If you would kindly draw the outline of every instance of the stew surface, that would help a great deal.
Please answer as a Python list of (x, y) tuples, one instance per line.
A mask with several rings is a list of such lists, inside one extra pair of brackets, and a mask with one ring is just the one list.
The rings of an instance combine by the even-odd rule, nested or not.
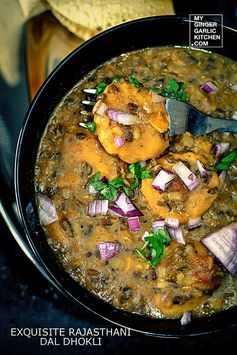
[[(235, 159), (237, 139), (233, 134), (216, 132), (195, 138), (189, 132), (173, 137), (169, 137), (169, 117), (165, 109), (164, 96), (173, 97), (188, 102), (203, 112), (218, 117), (235, 118), (237, 114), (237, 64), (227, 58), (211, 53), (183, 48), (159, 47), (128, 53), (107, 62), (91, 72), (73, 88), (58, 106), (50, 119), (40, 144), (35, 170), (35, 189), (40, 219), (49, 244), (65, 270), (78, 282), (98, 297), (120, 309), (156, 318), (181, 318), (185, 311), (192, 311), (192, 316), (204, 316), (237, 305), (235, 266), (230, 273), (227, 266), (201, 241), (214, 232), (211, 245), (216, 236), (221, 246), (223, 234), (233, 239), (237, 234), (237, 165)], [(96, 101), (94, 107), (82, 104), (83, 100)], [(84, 92), (89, 88), (97, 88), (96, 94)], [(222, 234), (217, 231), (225, 227)]]

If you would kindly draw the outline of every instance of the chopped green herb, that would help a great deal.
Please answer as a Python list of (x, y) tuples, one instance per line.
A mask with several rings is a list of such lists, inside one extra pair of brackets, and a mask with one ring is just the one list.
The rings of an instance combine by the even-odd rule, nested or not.
[(130, 164), (128, 167), (129, 171), (134, 175), (135, 179), (135, 180), (132, 185), (131, 185), (129, 189), (132, 190), (133, 190), (139, 187), (141, 183), (141, 179), (150, 178), (152, 178), (150, 171), (146, 169), (143, 169), (140, 162), (135, 162), (137, 163)]
[(113, 78), (113, 82), (117, 82), (116, 83), (120, 81), (121, 80), (121, 76), (118, 75)]
[(108, 182), (104, 182), (100, 180), (101, 176), (101, 172), (97, 172), (88, 182), (88, 184), (93, 186), (98, 193), (105, 197), (109, 200), (114, 201), (120, 192), (119, 189), (123, 189), (126, 194), (129, 195), (129, 188), (125, 185), (124, 180), (120, 177)]
[(152, 233), (148, 233), (150, 234), (144, 238), (145, 242), (142, 248), (139, 248), (135, 249), (136, 252), (138, 256), (146, 262), (153, 268), (158, 265), (161, 260), (165, 255), (166, 253), (166, 249), (165, 247), (169, 244), (171, 240), (168, 234), (165, 230), (161, 229), (156, 232)]
[(139, 89), (139, 88), (143, 87), (143, 84), (139, 82), (135, 75), (133, 75), (133, 74), (129, 76), (129, 80), (135, 87)]
[(234, 150), (229, 153), (229, 154), (222, 158), (218, 164), (216, 165), (215, 170), (218, 171), (224, 170), (227, 171), (229, 170), (231, 165), (235, 160), (237, 157), (237, 150)]
[(95, 132), (96, 130), (96, 123), (93, 121), (89, 121), (91, 122), (87, 122), (83, 124), (83, 128), (84, 127), (88, 129), (92, 132)]
[(100, 95), (102, 92), (103, 94), (103, 92), (108, 85), (108, 84), (104, 82), (101, 82), (97, 85), (96, 90), (96, 95)]
[(174, 79), (170, 79), (172, 80), (169, 80), (166, 86), (162, 89), (161, 93), (162, 95), (167, 97), (172, 98), (186, 102), (188, 101), (187, 94), (185, 91), (185, 84), (182, 82), (178, 82), (178, 81)]

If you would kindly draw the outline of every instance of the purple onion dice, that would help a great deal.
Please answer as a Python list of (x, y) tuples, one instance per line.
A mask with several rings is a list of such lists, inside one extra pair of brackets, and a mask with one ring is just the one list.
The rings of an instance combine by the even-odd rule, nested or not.
[(40, 222), (44, 225), (48, 225), (58, 220), (58, 218), (56, 210), (54, 205), (51, 200), (47, 195), (42, 194), (38, 193), (40, 194), (37, 194), (38, 204), (38, 210)]
[(139, 216), (143, 215), (141, 211), (135, 207), (128, 197), (127, 198), (126, 194), (123, 192), (119, 194), (115, 201), (119, 208), (122, 210), (126, 217), (132, 217)]
[(131, 114), (121, 111), (114, 109), (109, 109), (107, 112), (108, 115), (110, 119), (124, 125), (132, 125), (140, 123), (139, 117), (135, 115)]
[(160, 170), (156, 177), (152, 183), (152, 186), (157, 190), (161, 191), (165, 191), (165, 190), (168, 186), (171, 181), (175, 178), (175, 175), (171, 173), (164, 170)]
[(167, 230), (172, 240), (173, 240), (181, 244), (185, 245), (186, 242), (185, 241), (182, 229), (180, 228), (172, 228), (168, 227)]
[(156, 232), (160, 229), (164, 229), (165, 225), (165, 220), (163, 219), (161, 220), (156, 220), (152, 222), (152, 231), (155, 232)]
[(221, 142), (221, 143), (216, 144), (213, 149), (213, 153), (214, 153), (216, 157), (218, 157), (226, 152), (230, 147), (230, 143)]
[(210, 251), (220, 262), (230, 273), (234, 274), (237, 270), (237, 221), (227, 226), (222, 228), (219, 230), (202, 239), (203, 244), (207, 247)]
[(130, 230), (132, 232), (136, 232), (140, 230), (140, 222), (139, 217), (130, 217), (132, 218), (128, 218), (129, 231)]
[(100, 254), (101, 260), (106, 261), (107, 261), (118, 254), (122, 249), (123, 248), (122, 244), (115, 242), (102, 242), (98, 243), (98, 246)]
[(114, 138), (115, 144), (118, 148), (122, 147), (125, 143), (125, 141), (123, 137), (122, 136), (118, 136), (120, 137), (116, 137), (115, 140)]
[(213, 83), (209, 82), (204, 83), (201, 87), (201, 89), (207, 93), (216, 92), (218, 91), (217, 85), (216, 87)]
[(190, 191), (191, 191), (196, 188), (199, 184), (199, 183), (194, 173), (182, 162), (179, 162), (173, 166), (173, 169), (180, 178), (184, 183)]
[(87, 207), (87, 211), (88, 215), (93, 216), (102, 215), (106, 215), (106, 214), (108, 210), (108, 200), (96, 200), (91, 202), (90, 202)]
[(207, 177), (207, 173), (204, 167), (200, 161), (198, 159), (197, 162), (197, 167), (199, 171), (201, 177)]
[(202, 224), (201, 218), (197, 218), (195, 219), (191, 219), (189, 220), (187, 225), (188, 229), (188, 230), (192, 230), (201, 226)]

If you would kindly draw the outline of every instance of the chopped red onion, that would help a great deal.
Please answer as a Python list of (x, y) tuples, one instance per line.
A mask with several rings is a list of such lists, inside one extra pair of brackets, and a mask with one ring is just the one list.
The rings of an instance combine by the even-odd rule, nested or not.
[(140, 222), (139, 217), (130, 217), (129, 219), (128, 217), (129, 230), (132, 232), (136, 232), (140, 230)]
[(88, 192), (94, 194), (98, 193), (97, 192), (97, 191), (94, 187), (94, 186), (90, 184), (88, 188)]
[(175, 175), (162, 169), (162, 171), (161, 169), (152, 183), (152, 186), (157, 190), (161, 191), (165, 191), (165, 190), (168, 186), (171, 181), (175, 178)]
[(223, 172), (222, 170), (219, 176), (219, 189), (220, 191), (224, 189), (225, 185), (225, 184), (227, 173), (224, 169)]
[(172, 218), (167, 217), (166, 219), (165, 217), (165, 223), (167, 227), (173, 228), (177, 229), (179, 227), (179, 223), (180, 224), (178, 219)]
[(130, 217), (134, 217), (143, 216), (143, 213), (137, 208), (133, 205), (134, 209), (130, 210), (126, 213), (124, 213), (122, 209), (115, 205), (110, 205), (109, 208), (109, 210), (113, 212), (111, 213), (115, 216), (122, 217), (126, 217), (126, 218)]
[(148, 235), (149, 237), (149, 233), (147, 230), (143, 235), (141, 239), (145, 242), (147, 241), (145, 239)]
[(192, 230), (201, 226), (202, 224), (201, 218), (197, 218), (195, 219), (191, 219), (189, 220), (187, 225), (188, 229), (188, 230)]
[(99, 245), (98, 246), (100, 254), (101, 260), (107, 261), (118, 254), (122, 249), (123, 248), (122, 244), (114, 242), (101, 242), (97, 244)]
[(214, 84), (210, 82), (208, 82), (204, 83), (201, 87), (201, 89), (207, 93), (216, 92), (218, 91), (218, 89)]
[(207, 247), (210, 251), (222, 264), (229, 272), (233, 274), (237, 272), (237, 222), (234, 222), (227, 226), (224, 227), (202, 239), (203, 244)]
[(40, 222), (44, 225), (48, 225), (58, 220), (58, 218), (56, 210), (54, 205), (51, 200), (48, 196), (44, 194), (38, 193), (37, 196), (38, 201), (38, 205), (39, 209), (38, 210)]
[(180, 319), (181, 325), (186, 325), (190, 323), (192, 319), (192, 317), (191, 319), (192, 315), (191, 311), (185, 311), (182, 316), (181, 321)]
[(96, 113), (101, 116), (103, 116), (107, 110), (108, 108), (106, 104), (102, 102), (101, 102), (97, 109), (96, 108)]
[(159, 229), (163, 229), (165, 226), (165, 221), (164, 219), (162, 220), (156, 220), (152, 222), (152, 230), (153, 232), (157, 232)]
[(223, 154), (229, 149), (230, 145), (230, 143), (226, 143), (223, 142), (216, 144), (213, 149), (213, 153), (214, 153), (216, 157), (218, 157)]
[(204, 167), (200, 161), (198, 159), (197, 161), (197, 167), (200, 173), (200, 176), (203, 177), (207, 177), (207, 173)]
[(185, 244), (185, 241), (182, 229), (180, 228), (172, 228), (168, 227), (167, 230), (170, 235), (172, 239), (179, 243), (184, 244)]
[(132, 125), (140, 123), (138, 116), (121, 111), (115, 109), (111, 109), (107, 111), (107, 113), (110, 119), (115, 121), (121, 124), (126, 125)]
[(87, 211), (88, 215), (93, 216), (102, 215), (106, 215), (106, 214), (108, 210), (108, 200), (96, 200), (91, 202), (90, 202), (87, 207)]
[(191, 191), (196, 188), (199, 184), (199, 183), (194, 173), (182, 162), (179, 162), (173, 166), (173, 169), (180, 178), (184, 183), (190, 191)]
[[(135, 210), (138, 210), (132, 203), (129, 198), (128, 198), (124, 192), (123, 192), (119, 194), (115, 201), (119, 208), (127, 215), (127, 213)], [(131, 217), (135, 215), (131, 214), (133, 215)], [(135, 212), (131, 212), (133, 213)], [(138, 216), (137, 214), (136, 216)]]
[(115, 143), (118, 148), (123, 146), (125, 143), (125, 141), (123, 137), (122, 136), (118, 136), (120, 137), (117, 137), (114, 139)]

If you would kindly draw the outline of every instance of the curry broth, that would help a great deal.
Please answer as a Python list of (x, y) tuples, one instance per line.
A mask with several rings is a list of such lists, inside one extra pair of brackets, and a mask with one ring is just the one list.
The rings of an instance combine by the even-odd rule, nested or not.
[[(146, 231), (151, 231), (153, 221), (159, 217), (160, 209), (156, 215), (151, 203), (147, 203), (149, 189), (146, 185), (147, 181), (133, 193), (132, 201), (144, 215), (140, 219), (141, 229), (137, 232), (130, 232), (126, 219), (107, 215), (92, 217), (87, 214), (87, 204), (100, 196), (89, 193), (87, 184), (89, 179), (99, 171), (109, 180), (119, 177), (127, 178), (129, 172), (127, 163), (121, 160), (115, 155), (108, 154), (100, 143), (97, 135), (80, 126), (79, 122), (86, 122), (91, 118), (84, 114), (85, 108), (81, 103), (85, 98), (84, 88), (95, 88), (100, 81), (111, 82), (115, 76), (129, 77), (132, 73), (146, 87), (164, 87), (171, 78), (184, 82), (189, 102), (203, 112), (219, 117), (233, 117), (237, 112), (237, 91), (233, 89), (237, 82), (237, 64), (223, 56), (187, 48), (164, 48), (147, 49), (122, 55), (105, 63), (91, 72), (77, 84), (58, 106), (50, 119), (39, 148), (35, 171), (35, 191), (49, 196), (56, 208), (58, 220), (44, 227), (48, 242), (67, 272), (83, 286), (102, 299), (123, 310), (158, 318), (181, 317), (184, 311), (192, 310), (194, 315), (202, 316), (237, 305), (236, 280), (217, 263), (200, 241), (204, 237), (212, 232), (237, 220), (236, 202), (237, 198), (237, 166), (234, 162), (228, 172), (224, 190), (218, 190), (219, 182), (216, 186), (214, 198), (199, 203), (202, 209), (202, 226), (189, 231), (185, 220), (181, 222), (186, 244), (183, 245), (174, 241), (167, 247), (166, 255), (154, 269), (136, 255), (135, 249), (143, 246), (141, 238)], [(170, 139), (169, 149), (159, 156), (148, 160), (147, 165), (155, 174), (157, 166), (162, 166), (166, 157), (179, 159), (182, 154), (190, 154), (199, 155), (210, 171), (214, 171), (213, 145), (220, 142), (229, 142), (235, 149), (237, 145), (236, 136), (228, 133), (213, 133), (196, 139), (187, 133)], [(98, 248), (98, 242), (120, 242), (124, 248), (107, 262), (101, 260)], [(188, 192), (185, 186), (176, 186), (174, 182), (164, 196), (170, 199), (169, 210), (177, 210), (178, 206), (171, 202), (175, 191), (183, 191), (183, 195), (188, 197)], [(218, 88), (217, 92), (208, 94), (200, 89), (203, 83), (211, 81)], [(205, 208), (206, 201), (210, 201), (210, 208)], [(181, 200), (181, 211), (185, 203)], [(149, 142), (144, 142), (144, 150)]]

